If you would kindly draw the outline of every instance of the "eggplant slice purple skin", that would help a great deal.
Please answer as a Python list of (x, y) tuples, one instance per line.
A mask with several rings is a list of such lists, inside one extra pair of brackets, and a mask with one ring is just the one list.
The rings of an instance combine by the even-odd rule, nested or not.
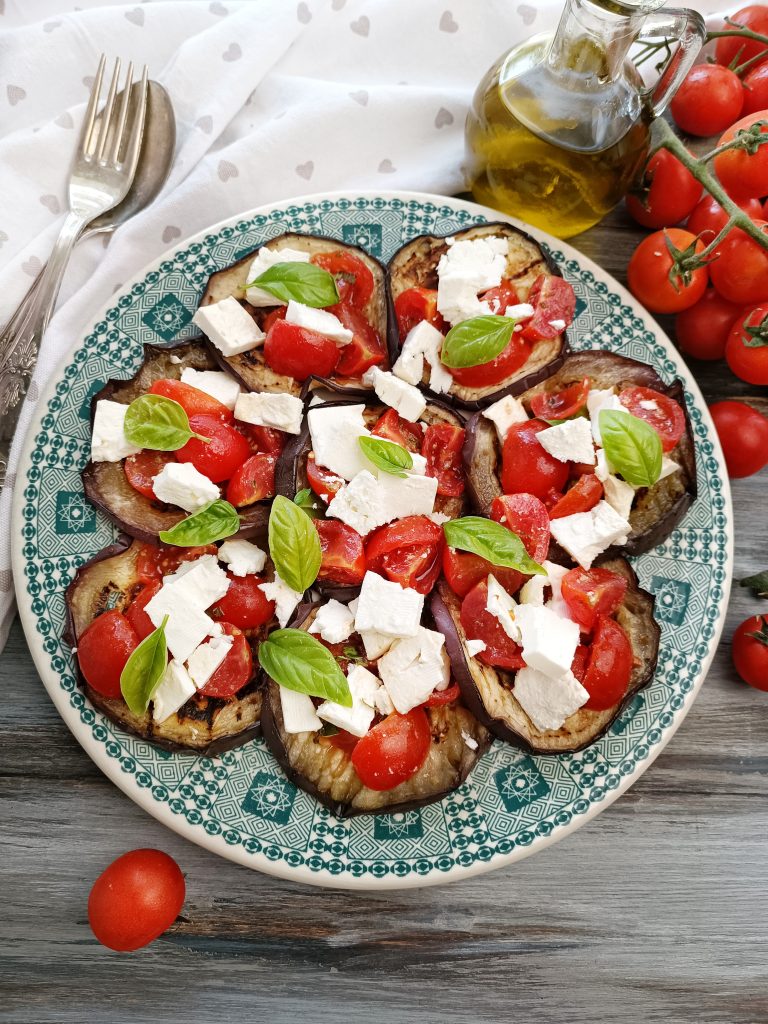
[[(201, 307), (233, 295), (261, 327), (266, 316), (279, 306), (253, 308), (245, 299), (245, 286), (252, 261), (260, 248), (266, 247), (271, 250), (290, 248), (315, 254), (342, 250), (361, 260), (373, 274), (375, 284), (373, 295), (362, 311), (369, 323), (377, 330), (383, 346), (387, 351), (388, 325), (392, 315), (392, 301), (386, 286), (386, 270), (380, 262), (360, 248), (332, 238), (307, 234), (286, 233), (270, 240), (247, 254), (233, 264), (211, 275), (200, 302)], [(301, 383), (292, 377), (275, 373), (266, 364), (260, 347), (233, 357), (226, 357), (210, 342), (206, 342), (212, 357), (218, 364), (236, 377), (245, 389), (253, 391), (286, 392), (304, 398), (316, 387), (333, 384), (350, 395), (363, 397), (370, 396), (372, 390), (364, 386), (360, 378), (327, 378), (311, 375)]]
[[(174, 714), (161, 723), (155, 723), (149, 710), (142, 715), (135, 715), (122, 700), (105, 697), (92, 688), (84, 678), (75, 655), (76, 674), (79, 684), (91, 703), (118, 727), (166, 750), (212, 756), (241, 745), (260, 734), (262, 695), (256, 676), (232, 698), (224, 699), (195, 695)], [(135, 565), (142, 544), (133, 538), (124, 535), (80, 567), (66, 590), (66, 628), (64, 640), (74, 648), (88, 625), (102, 612), (111, 609), (123, 610), (141, 589)], [(247, 631), (252, 648), (268, 631), (266, 626), (259, 631)], [(254, 667), (258, 664), (254, 651)]]
[[(422, 235), (407, 243), (393, 255), (388, 268), (388, 287), (393, 309), (395, 301), (402, 292), (412, 287), (437, 288), (437, 267), (440, 257), (448, 250), (447, 237), (460, 240), (502, 236), (508, 239), (509, 251), (506, 277), (518, 288), (520, 303), (525, 301), (535, 280), (542, 274), (563, 277), (557, 264), (531, 236), (505, 222), (495, 222), (475, 225), (446, 236)], [(517, 395), (527, 390), (556, 371), (562, 363), (569, 349), (566, 331), (554, 339), (537, 342), (525, 366), (516, 372), (506, 384), (471, 388), (454, 383), (450, 391), (437, 397), (468, 409), (483, 409), (508, 394)], [(394, 315), (390, 318), (389, 343), (390, 360), (394, 364), (401, 348), (397, 320)], [(429, 373), (426, 369), (422, 388), (429, 393), (428, 381)]]
[[(462, 784), (491, 743), (491, 734), (466, 708), (458, 704), (425, 709), (429, 718), (433, 739), (426, 762), (411, 779), (388, 791), (376, 791), (364, 786), (353, 768), (349, 754), (322, 740), (320, 733), (289, 734), (285, 731), (278, 685), (264, 674), (264, 701), (262, 715), (262, 728), (266, 743), (287, 776), (295, 785), (311, 795), (340, 818), (367, 814), (392, 814), (405, 812), (438, 801)], [(301, 605), (290, 624), (292, 628), (307, 629), (315, 615), (319, 604)], [(474, 751), (466, 745), (463, 733), (478, 743)], [(354, 633), (347, 643), (355, 643)]]
[[(189, 515), (182, 510), (148, 499), (133, 488), (126, 478), (123, 462), (89, 462), (82, 471), (84, 493), (91, 504), (101, 511), (123, 531), (140, 540), (157, 543), (159, 532), (170, 529)], [(112, 379), (93, 397), (91, 404), (91, 423), (99, 400), (106, 399), (127, 404), (146, 392), (155, 381), (167, 378), (180, 379), (184, 369), (209, 370), (219, 369), (201, 338), (161, 346), (145, 345), (143, 362), (134, 376), (126, 380)], [(238, 537), (263, 537), (266, 533), (270, 502), (265, 501), (240, 509), (241, 525)]]
[[(697, 484), (693, 436), (682, 384), (679, 380), (667, 386), (653, 368), (641, 362), (609, 352), (599, 350), (570, 353), (556, 374), (518, 397), (526, 405), (534, 395), (547, 391), (557, 391), (588, 376), (600, 388), (631, 386), (648, 387), (677, 401), (685, 415), (685, 430), (679, 442), (668, 456), (679, 464), (681, 470), (661, 480), (654, 486), (640, 491), (629, 518), (633, 530), (625, 544), (608, 549), (602, 557), (622, 555), (638, 556), (663, 542), (680, 522), (696, 498)], [(503, 493), (500, 481), (501, 448), (493, 424), (477, 412), (468, 422), (463, 455), (470, 501), (477, 512), (488, 516), (493, 499)], [(549, 556), (551, 560), (567, 564), (573, 560), (553, 540)]]
[(430, 608), (437, 627), (446, 637), (446, 649), (451, 660), (453, 675), (459, 685), (465, 704), (494, 735), (530, 753), (549, 755), (576, 752), (590, 745), (604, 735), (635, 695), (652, 681), (657, 663), (660, 634), (660, 628), (653, 615), (655, 597), (639, 587), (636, 575), (626, 560), (617, 558), (599, 562), (601, 566), (627, 578), (628, 586), (625, 598), (615, 617), (630, 637), (635, 661), (627, 693), (618, 703), (603, 712), (581, 709), (569, 717), (560, 729), (543, 731), (534, 725), (514, 696), (514, 673), (487, 666), (466, 651), (466, 636), (460, 621), (461, 602), (444, 581), (440, 581), (430, 600)]

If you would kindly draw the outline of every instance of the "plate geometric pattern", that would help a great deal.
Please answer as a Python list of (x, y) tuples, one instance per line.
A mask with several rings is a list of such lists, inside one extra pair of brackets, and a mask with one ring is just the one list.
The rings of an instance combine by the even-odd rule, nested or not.
[(662, 635), (659, 669), (652, 685), (635, 699), (605, 737), (581, 754), (534, 758), (497, 741), (461, 788), (437, 805), (399, 815), (339, 820), (288, 782), (260, 739), (217, 758), (167, 754), (116, 729), (93, 708), (76, 687), (71, 652), (61, 639), (64, 618), (63, 589), (81, 563), (114, 538), (115, 531), (83, 498), (78, 472), (87, 460), (89, 398), (109, 376), (128, 376), (139, 362), (143, 345), (195, 334), (189, 322), (209, 274), (284, 231), (315, 232), (358, 244), (384, 261), (404, 242), (420, 233), (448, 233), (486, 219), (480, 207), (448, 199), (393, 194), (322, 198), (281, 204), (223, 224), (170, 253), (113, 300), (57, 375), (28, 440), (12, 527), (18, 536), (16, 578), (22, 618), (42, 677), (70, 728), (96, 761), (133, 799), (188, 837), (251, 867), (321, 885), (368, 888), (437, 883), (514, 860), (567, 833), (614, 798), (642, 771), (678, 726), (702, 680), (718, 638), (730, 579), (731, 517), (728, 486), (713, 428), (694, 384), (667, 341), (614, 281), (570, 247), (550, 239), (551, 253), (576, 291), (578, 314), (571, 333), (573, 347), (602, 347), (651, 362), (666, 381), (682, 375), (695, 433), (700, 495), (681, 527), (664, 543), (635, 562), (642, 585), (655, 592)]

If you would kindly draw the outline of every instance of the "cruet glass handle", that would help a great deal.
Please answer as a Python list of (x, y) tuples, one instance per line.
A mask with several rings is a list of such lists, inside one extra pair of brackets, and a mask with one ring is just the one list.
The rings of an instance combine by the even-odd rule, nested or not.
[(660, 115), (665, 109), (689, 71), (706, 39), (706, 28), (703, 18), (696, 11), (685, 9), (671, 9), (647, 16), (641, 32), (641, 38), (662, 38), (678, 40), (678, 45), (662, 70), (659, 79), (647, 92), (650, 102), (651, 110), (654, 116)]

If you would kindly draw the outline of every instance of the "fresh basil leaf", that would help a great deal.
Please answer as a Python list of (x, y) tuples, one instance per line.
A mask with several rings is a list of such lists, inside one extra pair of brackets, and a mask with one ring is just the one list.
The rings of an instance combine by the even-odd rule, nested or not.
[(218, 499), (210, 503), (173, 526), (170, 530), (159, 532), (159, 538), (162, 542), (181, 547), (206, 545), (233, 535), (240, 529), (240, 518), (235, 508), (226, 500)]
[(132, 652), (121, 673), (120, 680), (120, 688), (124, 699), (130, 710), (135, 714), (140, 715), (145, 713), (149, 703), (167, 667), (167, 648), (165, 631), (168, 615), (166, 615), (160, 626), (147, 636)]
[(741, 580), (739, 585), (752, 589), (758, 597), (768, 598), (768, 569)]
[(296, 493), (293, 500), (294, 504), (300, 508), (312, 519), (318, 518), (321, 514), (321, 510), (315, 495), (309, 488), (304, 488)]
[(307, 590), (316, 580), (321, 564), (321, 550), (319, 536), (310, 518), (295, 503), (284, 496), (278, 495), (274, 499), (270, 513), (268, 531), (270, 554), (278, 576), (290, 587), (299, 593)]
[(334, 305), (340, 301), (335, 279), (328, 271), (311, 263), (295, 262), (275, 263), (254, 280), (246, 284), (245, 288), (258, 287), (286, 303), (293, 300), (308, 306), (319, 308)]
[(403, 478), (407, 475), (403, 470), (410, 470), (413, 466), (413, 461), (410, 451), (395, 442), (370, 436), (362, 435), (357, 439), (365, 456), (378, 468), (389, 474)]
[(448, 546), (473, 553), (485, 559), (495, 565), (512, 568), (529, 575), (546, 575), (546, 570), (529, 556), (521, 539), (518, 535), (501, 524), (481, 517), (469, 516), (446, 522), (443, 527)]
[(663, 454), (661, 440), (657, 431), (646, 422), (628, 412), (616, 410), (602, 410), (598, 416), (603, 448), (608, 461), (627, 482), (636, 487), (649, 487), (657, 482), (661, 474)]
[(319, 641), (305, 631), (287, 628), (276, 630), (269, 635), (268, 639), (260, 644), (258, 652), (259, 662), (266, 673), (280, 685), (294, 691), (325, 699), (350, 708), (353, 704), (352, 697), (347, 680), (331, 652)]
[(443, 342), (440, 355), (441, 361), (447, 366), (453, 368), (466, 368), (488, 363), (497, 357), (507, 346), (513, 334), (516, 321), (510, 317), (495, 315), (489, 315), (470, 318), (463, 321), (450, 329)]
[(193, 437), (208, 443), (210, 439), (197, 434), (191, 430), (187, 413), (178, 402), (160, 395), (146, 394), (131, 402), (126, 412), (124, 423), (124, 432), (127, 439), (133, 444), (144, 448), (161, 451), (176, 451)]

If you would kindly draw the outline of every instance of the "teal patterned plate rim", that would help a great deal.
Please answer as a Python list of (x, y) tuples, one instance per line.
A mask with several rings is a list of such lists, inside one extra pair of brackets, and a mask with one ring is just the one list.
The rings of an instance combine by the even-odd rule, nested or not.
[(21, 618), (38, 671), (65, 723), (93, 760), (132, 800), (175, 831), (221, 856), (281, 878), (346, 889), (385, 889), (446, 883), (510, 864), (568, 835), (608, 806), (644, 772), (679, 727), (703, 681), (721, 633), (731, 580), (733, 521), (728, 480), (716, 434), (698, 387), (673, 346), (649, 316), (613, 278), (570, 246), (535, 230), (577, 292), (577, 315), (570, 339), (576, 348), (605, 348), (652, 363), (664, 379), (683, 378), (695, 439), (700, 495), (680, 527), (661, 545), (634, 561), (642, 585), (655, 593), (662, 634), (658, 671), (652, 684), (635, 698), (603, 738), (579, 754), (534, 758), (498, 740), (460, 788), (438, 804), (397, 815), (338, 819), (287, 780), (260, 739), (216, 758), (166, 753), (116, 728), (90, 705), (76, 686), (72, 654), (62, 640), (65, 586), (81, 563), (115, 538), (115, 529), (83, 499), (79, 474), (89, 452), (89, 399), (108, 377), (130, 376), (141, 358), (142, 345), (195, 334), (190, 319), (209, 274), (284, 231), (320, 233), (360, 245), (384, 261), (404, 242), (422, 233), (447, 234), (474, 223), (503, 219), (497, 212), (456, 199), (417, 193), (391, 192), (315, 195), (279, 202), (227, 219), (168, 251), (112, 296), (52, 378), (30, 428), (20, 463), (12, 516), (14, 575)]

